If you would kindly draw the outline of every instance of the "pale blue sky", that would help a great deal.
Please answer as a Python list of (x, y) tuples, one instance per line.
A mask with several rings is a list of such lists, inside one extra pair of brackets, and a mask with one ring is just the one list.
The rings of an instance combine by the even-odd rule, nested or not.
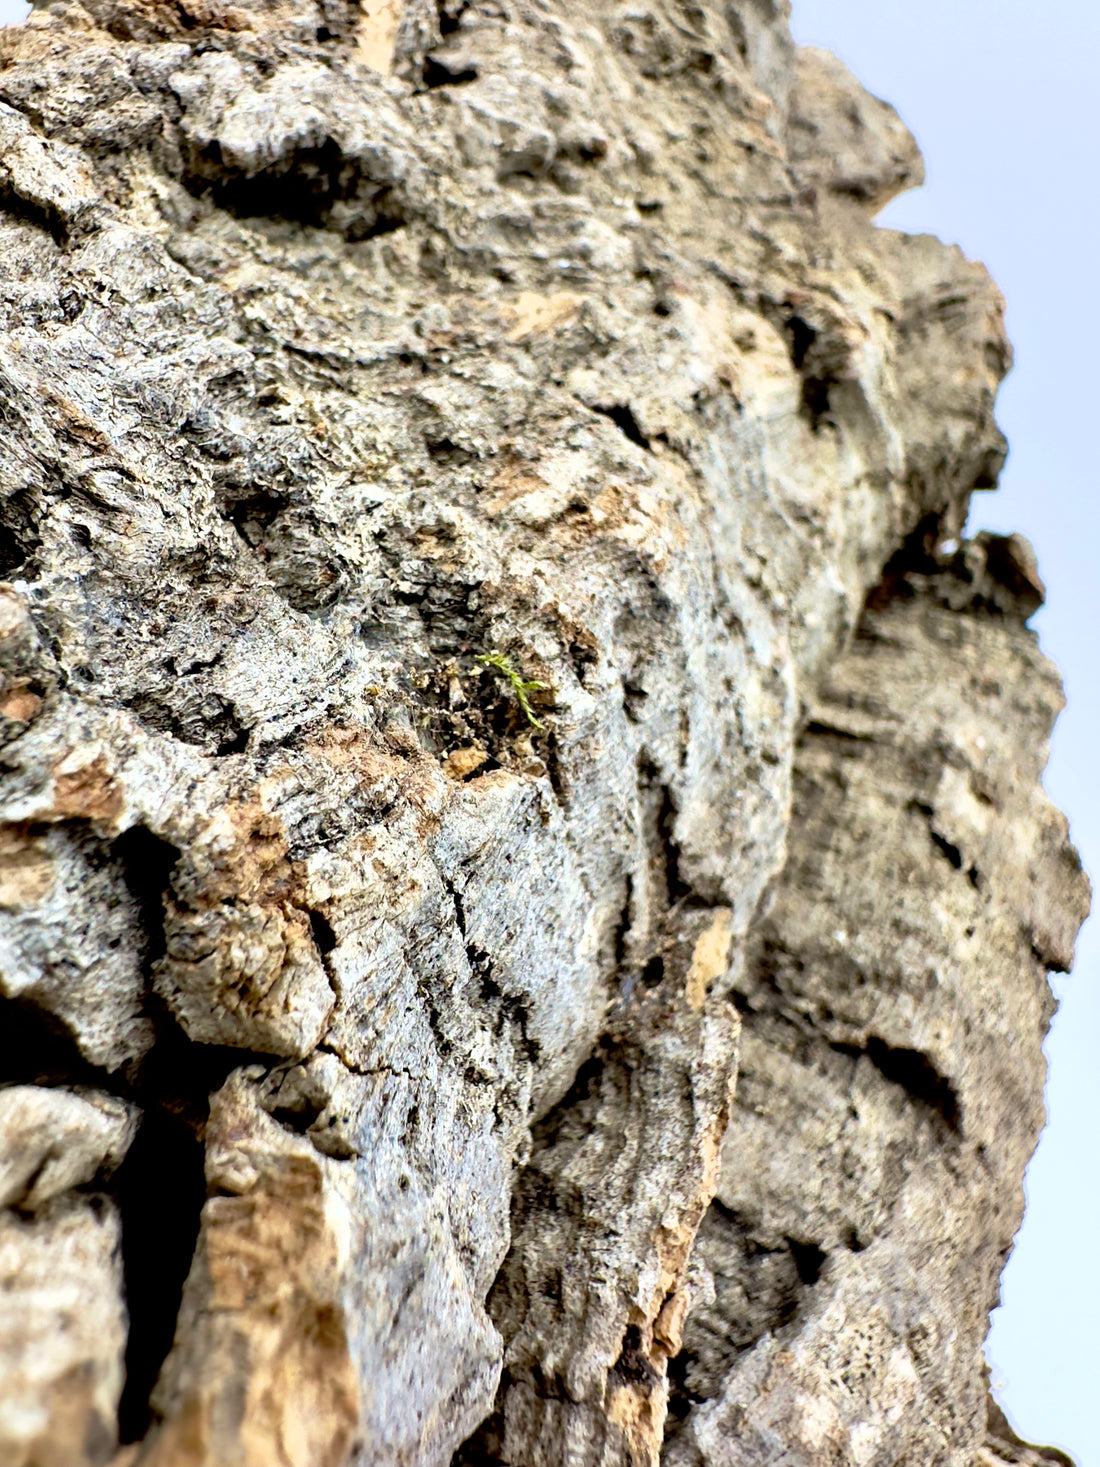
[[(976, 499), (973, 527), (1023, 531), (1035, 543), (1051, 596), (1036, 621), (1045, 648), (1061, 666), (1071, 701), (1056, 734), (1047, 787), (1068, 815), (1088, 869), (1100, 874), (1100, 493), (1100, 447), (1091, 436), (1100, 411), (1100, 371), (1094, 362), (1090, 308), (1100, 236), (1100, 4), (1095, 0), (1064, 0), (1047, 8), (1017, 0), (793, 0), (796, 38), (835, 50), (872, 90), (896, 104), (926, 153), (928, 186), (895, 202), (881, 218), (895, 227), (934, 232), (987, 264), (1007, 295), (1017, 366), (1001, 395), (999, 417), (1013, 448), (1000, 492)], [(1028, 1176), (1029, 1212), (1004, 1280), (1004, 1307), (996, 1313), (989, 1353), (1003, 1403), (1022, 1435), (1069, 1450), (1080, 1467), (1100, 1467), (1100, 1267), (1093, 1256), (1100, 1239), (1100, 923), (1085, 928), (1073, 977), (1055, 981), (1062, 1005), (1050, 1039), (1049, 1126)], [(20, 20), (28, 8), (16, 0), (0, 0), (0, 24)]]

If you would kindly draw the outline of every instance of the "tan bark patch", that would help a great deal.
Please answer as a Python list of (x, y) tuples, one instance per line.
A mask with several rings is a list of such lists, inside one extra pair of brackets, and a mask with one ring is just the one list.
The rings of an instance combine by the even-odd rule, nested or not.
[(402, 10), (401, 0), (361, 0), (360, 6), (363, 16), (357, 29), (356, 58), (365, 66), (383, 75), (388, 74), (391, 69)]
[(444, 772), (452, 779), (463, 780), (486, 762), (489, 756), (485, 750), (476, 746), (453, 750), (443, 763)]
[(696, 939), (686, 983), (686, 996), (691, 1007), (697, 1011), (703, 1008), (711, 985), (726, 972), (729, 966), (732, 939), (731, 926), (732, 913), (729, 909), (721, 908), (716, 911), (710, 926)]
[(40, 696), (30, 691), (25, 683), (16, 683), (0, 696), (0, 714), (14, 721), (27, 722), (34, 718), (40, 709), (43, 701)]
[(341, 1238), (323, 1162), (306, 1144), (289, 1141), (244, 1102), (233, 1079), (214, 1100), (208, 1136), (210, 1182), (224, 1190), (205, 1205), (199, 1246), (183, 1307), (190, 1325), (165, 1369), (174, 1407), (144, 1461), (148, 1467), (222, 1467), (230, 1461), (241, 1467), (342, 1467), (359, 1434), (360, 1408), (358, 1381), (349, 1351), (347, 1323), (340, 1298)]
[(54, 768), (54, 799), (51, 813), (58, 819), (76, 818), (112, 824), (124, 808), (121, 786), (110, 770), (104, 755), (98, 754), (88, 762), (73, 766), (73, 755), (62, 761)]
[(0, 640), (5, 640), (21, 629), (28, 619), (25, 601), (9, 583), (0, 583)]
[(40, 837), (30, 836), (22, 825), (0, 826), (0, 907), (14, 909), (37, 905), (53, 890), (55, 874), (45, 841)]
[(533, 335), (551, 332), (574, 320), (586, 298), (573, 292), (564, 291), (545, 296), (532, 292), (521, 292), (513, 302), (503, 308), (501, 313), (507, 328), (506, 335), (510, 342), (518, 343)]

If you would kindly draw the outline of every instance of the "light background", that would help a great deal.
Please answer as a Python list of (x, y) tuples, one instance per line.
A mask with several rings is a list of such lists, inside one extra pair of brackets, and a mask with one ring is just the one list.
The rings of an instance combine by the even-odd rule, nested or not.
[[(795, 38), (835, 50), (870, 89), (896, 105), (924, 148), (930, 182), (888, 207), (880, 221), (908, 230), (934, 232), (987, 264), (1006, 294), (1017, 365), (1000, 396), (999, 417), (1013, 448), (1000, 492), (975, 499), (972, 528), (1022, 531), (1034, 542), (1050, 590), (1049, 602), (1036, 619), (1044, 648), (1061, 666), (1071, 702), (1057, 729), (1046, 787), (1069, 816), (1087, 867), (1100, 873), (1100, 498), (1096, 426), (1100, 413), (1100, 332), (1092, 318), (1100, 225), (1100, 4), (1095, 0), (1064, 0), (1050, 7), (1014, 0), (793, 0)], [(1063, 1005), (1048, 1041), (1050, 1124), (1028, 1174), (1028, 1214), (1006, 1273), (988, 1351), (1002, 1402), (1022, 1436), (1069, 1450), (1080, 1467), (1100, 1467), (1100, 1072), (1095, 1055), (1100, 1029), (1100, 924), (1089, 924), (1082, 937), (1074, 976), (1054, 981)], [(17, 0), (0, 0), (0, 24), (22, 20), (28, 8)]]

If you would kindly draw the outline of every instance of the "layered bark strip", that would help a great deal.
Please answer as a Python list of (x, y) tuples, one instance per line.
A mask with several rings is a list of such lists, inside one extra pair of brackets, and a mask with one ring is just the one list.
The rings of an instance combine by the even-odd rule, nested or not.
[(670, 1465), (785, 1462), (988, 1462), (1011, 1437), (991, 1418), (986, 1457), (975, 1450), (987, 1414), (981, 1350), (1001, 1268), (1023, 1214), (1022, 1173), (1043, 1125), (1041, 1044), (1053, 1009), (1045, 972), (1068, 967), (1088, 894), (1061, 817), (1048, 803), (1038, 782), (1062, 692), (1023, 622), (1038, 600), (1025, 545), (982, 536), (939, 562), (920, 555), (896, 562), (820, 693), (797, 750), (790, 856), (772, 905), (751, 936), (749, 961), (733, 987), (743, 1024), (740, 1080), (715, 1199), (696, 1241), (697, 1297), (674, 1368), (678, 1391), (665, 1459)]
[(1028, 1457), (986, 1399), (980, 1346), (1040, 1122), (1048, 968), (1068, 968), (1088, 889), (1039, 781), (1059, 687), (1024, 624), (1042, 595), (1023, 542), (961, 536), (972, 490), (993, 488), (1005, 453), (992, 402), (1009, 360), (997, 290), (958, 250), (874, 228), (872, 215), (922, 171), (906, 128), (827, 54), (793, 47), (782, 0), (683, 5), (674, 0), (60, 0), (0, 34), (0, 1404), (2, 1467), (655, 1467), (659, 1462), (986, 1466)]

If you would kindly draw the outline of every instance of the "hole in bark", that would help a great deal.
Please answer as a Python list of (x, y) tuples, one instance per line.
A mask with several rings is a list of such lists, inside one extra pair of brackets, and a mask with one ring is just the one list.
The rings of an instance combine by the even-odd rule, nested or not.
[(469, 66), (454, 68), (445, 60), (430, 55), (425, 58), (423, 70), (423, 85), (428, 89), (464, 84), (477, 80), (478, 72), (475, 66)]
[(332, 952), (337, 945), (337, 937), (330, 923), (320, 912), (311, 909), (308, 913), (315, 945), (323, 958)]
[(446, 436), (435, 437), (425, 436), (425, 445), (430, 457), (438, 464), (449, 467), (460, 467), (476, 460), (476, 454), (458, 445)]
[(468, 0), (442, 0), (438, 8), (440, 33), (444, 36), (452, 34), (459, 29), (463, 16), (469, 7)]
[(11, 494), (0, 503), (0, 579), (11, 579), (36, 553), (41, 543), (36, 524), (36, 516), (30, 489), (25, 489)]
[(147, 727), (157, 732), (166, 733), (215, 755), (225, 755), (245, 751), (251, 728), (242, 725), (233, 702), (195, 680), (187, 687), (182, 676), (173, 683), (140, 692), (125, 704), (129, 711)]
[(930, 835), (933, 843), (940, 852), (955, 870), (961, 870), (963, 863), (962, 853), (958, 847), (934, 830), (930, 830)]
[(594, 406), (593, 411), (610, 419), (630, 441), (647, 450), (651, 447), (650, 440), (643, 432), (630, 406), (626, 404), (615, 404), (607, 406)]
[(265, 533), (281, 511), (287, 507), (288, 499), (282, 495), (262, 493), (228, 503), (224, 513), (243, 540), (254, 549), (261, 546), (265, 538)]
[(139, 907), (142, 928), (146, 941), (144, 972), (149, 977), (154, 965), (166, 952), (164, 920), (164, 898), (170, 887), (172, 873), (179, 858), (179, 850), (144, 827), (136, 825), (121, 835), (114, 843), (114, 854), (121, 864), (126, 885)]
[(927, 1055), (919, 1051), (905, 1048), (892, 1048), (879, 1038), (873, 1037), (868, 1041), (865, 1051), (868, 1057), (885, 1078), (902, 1087), (916, 1100), (927, 1106), (940, 1116), (951, 1132), (958, 1132), (960, 1127), (960, 1109), (957, 1095), (950, 1081), (938, 1071)]
[(817, 1244), (801, 1242), (788, 1237), (787, 1242), (801, 1283), (808, 1287), (817, 1283), (828, 1255)]
[(239, 731), (222, 741), (216, 746), (215, 753), (219, 756), (225, 756), (238, 753), (244, 753), (247, 749), (251, 728), (241, 727)]
[(339, 228), (348, 240), (359, 241), (390, 232), (406, 224), (404, 210), (393, 188), (365, 177), (354, 159), (346, 158), (333, 137), (328, 137), (318, 146), (301, 149), (275, 167), (249, 177), (227, 165), (217, 144), (193, 154), (183, 182), (197, 196), (209, 195), (219, 206), (237, 218), (272, 218), (320, 228), (333, 227), (329, 220), (335, 205), (347, 206), (351, 218)]
[(803, 409), (815, 425), (828, 413), (830, 405), (829, 392), (834, 383), (829, 380), (806, 375), (803, 380), (802, 399)]
[(820, 337), (821, 333), (800, 316), (792, 314), (783, 321), (792, 364), (802, 379), (802, 411), (816, 430), (830, 410), (829, 392), (836, 384), (836, 379), (829, 371), (829, 362), (822, 358), (829, 355), (820, 351), (810, 356)]
[(786, 326), (792, 363), (797, 371), (802, 371), (810, 350), (820, 334), (801, 317), (794, 315), (787, 319)]
[(657, 986), (663, 981), (665, 970), (664, 958), (659, 954), (650, 958), (643, 970), (641, 976), (641, 982), (644, 987), (652, 988)]
[(833, 1043), (831, 1049), (854, 1058), (865, 1055), (885, 1079), (899, 1086), (917, 1103), (925, 1107), (942, 1122), (951, 1134), (960, 1132), (961, 1113), (957, 1094), (949, 1079), (940, 1073), (926, 1054), (909, 1048), (893, 1048), (880, 1038), (873, 1036), (862, 1046)]
[(288, 1130), (300, 1135), (305, 1135), (314, 1124), (319, 1120), (325, 1109), (324, 1103), (316, 1097), (299, 1095), (294, 1098), (293, 1104), (276, 1104), (267, 1111), (271, 1117)]

